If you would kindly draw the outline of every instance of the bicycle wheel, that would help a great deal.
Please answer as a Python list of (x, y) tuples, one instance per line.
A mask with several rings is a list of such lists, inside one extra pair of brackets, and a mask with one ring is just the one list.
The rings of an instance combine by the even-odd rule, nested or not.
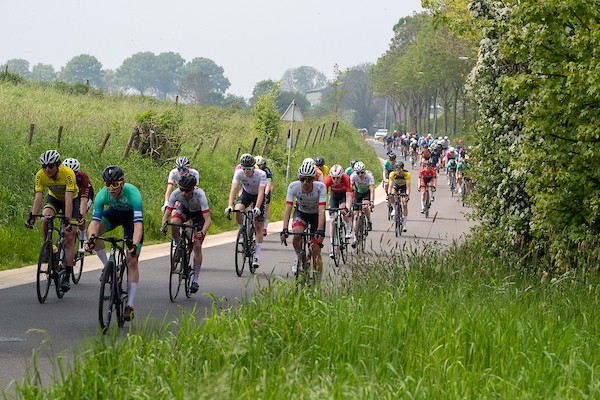
[[(55, 286), (55, 290), (58, 298), (62, 299), (64, 295), (62, 288), (63, 281), (66, 279), (65, 273), (66, 275), (66, 268), (63, 260), (59, 258), (53, 261), (54, 268), (53, 269), (53, 273)], [(59, 247), (59, 251), (61, 250)]]
[(109, 259), (104, 268), (101, 278), (101, 283), (99, 301), (99, 320), (103, 335), (108, 331), (112, 317), (113, 312), (115, 312), (117, 308), (117, 300), (114, 296), (113, 283), (113, 270), (115, 267), (113, 259)]
[(339, 267), (341, 255), (340, 242), (338, 222), (337, 219), (334, 223), (334, 226), (332, 230), (332, 249), (331, 249), (333, 257), (334, 265), (337, 267)]
[(192, 259), (193, 244), (193, 240), (191, 237), (187, 237), (187, 244), (186, 259), (184, 265), (183, 263), (184, 268), (183, 273), (184, 284), (185, 294), (187, 298), (190, 298), (192, 294), (191, 291), (191, 285), (193, 277), (193, 269), (191, 265), (193, 258)]
[(37, 276), (37, 295), (39, 303), (44, 303), (48, 295), (51, 279), (51, 274), (53, 257), (52, 252), (52, 247), (51, 243), (45, 241), (42, 246), (40, 252), (38, 259)]
[(427, 192), (425, 202), (425, 206), (424, 213), (426, 218), (428, 218), (429, 214), (430, 202), (430, 197), (429, 192)]
[(237, 276), (241, 277), (243, 273), (245, 263), (247, 259), (246, 253), (246, 232), (243, 227), (239, 229), (236, 241), (235, 250), (235, 264), (236, 272)]
[(128, 299), (128, 294), (123, 288), (124, 280), (123, 278), (127, 269), (126, 258), (124, 252), (119, 248), (117, 258), (119, 261), (117, 273), (117, 281), (113, 289), (118, 326), (123, 327), (125, 322), (124, 315), (124, 309)]
[(364, 250), (364, 244), (365, 238), (364, 234), (366, 229), (365, 219), (364, 214), (361, 214), (358, 219), (357, 224), (356, 234), (357, 238), (357, 247), (356, 245), (357, 252), (363, 252)]
[(455, 193), (456, 188), (454, 187), (456, 186), (454, 176), (451, 176), (450, 180), (450, 184), (451, 196), (453, 197)]
[(82, 248), (85, 240), (80, 239), (77, 233), (77, 238), (75, 241), (75, 248), (76, 250), (74, 263), (73, 265), (72, 280), (74, 284), (77, 284), (80, 280), (85, 257), (84, 253), (77, 251)]
[(393, 207), (388, 201), (387, 206), (387, 213), (388, 221), (392, 220), (392, 213)]
[(180, 237), (175, 246), (171, 245), (173, 255), (171, 257), (171, 264), (169, 282), (169, 297), (172, 302), (175, 301), (178, 294), (181, 282), (183, 275), (183, 267), (185, 264), (186, 255), (184, 238)]
[(256, 270), (256, 267), (254, 267), (254, 257), (256, 249), (256, 237), (254, 225), (252, 223), (248, 230), (248, 244), (247, 248), (248, 248), (247, 256), (249, 267), (251, 274), (254, 274)]
[(397, 202), (395, 206), (396, 207), (395, 224), (395, 233), (396, 237), (400, 237), (402, 233), (402, 216), (401, 207)]
[(341, 262), (345, 264), (346, 263), (348, 247), (348, 242), (346, 238), (346, 229), (344, 221), (340, 219), (338, 227), (338, 236), (339, 240), (340, 256)]

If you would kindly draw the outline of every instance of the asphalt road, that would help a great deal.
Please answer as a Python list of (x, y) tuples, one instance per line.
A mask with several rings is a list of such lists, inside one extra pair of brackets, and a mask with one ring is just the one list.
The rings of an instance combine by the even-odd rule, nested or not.
[[(95, 256), (87, 256), (81, 280), (59, 301), (52, 286), (46, 303), (39, 305), (36, 295), (34, 266), (8, 271), (0, 271), (0, 388), (10, 390), (10, 381), (20, 381), (33, 360), (33, 351), (37, 354), (37, 364), (42, 373), (42, 379), (47, 382), (55, 358), (62, 353), (68, 361), (76, 350), (82, 348), (85, 341), (98, 337), (99, 260)], [(142, 325), (146, 322), (156, 325), (177, 319), (182, 311), (189, 312), (196, 308), (196, 313), (202, 316), (209, 314), (213, 301), (208, 294), (218, 298), (223, 307), (234, 306), (250, 297), (257, 281), (263, 284), (275, 276), (291, 279), (290, 267), (294, 257), (291, 245), (286, 248), (279, 243), (278, 233), (281, 229), (281, 223), (271, 223), (264, 243), (260, 268), (254, 277), (246, 270), (241, 278), (234, 273), (234, 246), (235, 232), (207, 236), (204, 249), (204, 261), (200, 277), (200, 290), (188, 300), (182, 292), (174, 303), (170, 302), (168, 292), (169, 265), (168, 244), (144, 247), (140, 260), (140, 284), (136, 301), (136, 317), (132, 324)], [(378, 249), (382, 243), (386, 250), (392, 245), (418, 245), (431, 241), (446, 243), (461, 239), (473, 224), (465, 220), (464, 209), (456, 198), (451, 197), (444, 175), (438, 181), (438, 191), (428, 220), (419, 211), (419, 200), (416, 185), (418, 171), (414, 169), (411, 184), (413, 192), (409, 205), (408, 231), (399, 238), (395, 238), (392, 222), (387, 219), (383, 190), (378, 185), (373, 220), (373, 230), (369, 236), (369, 248)], [(324, 256), (326, 273), (336, 275), (332, 260)], [(372, 143), (382, 159), (385, 153), (382, 144)], [(373, 171), (377, 182), (381, 177), (381, 171)], [(121, 331), (127, 332), (128, 322)], [(330, 250), (326, 244), (324, 255)]]

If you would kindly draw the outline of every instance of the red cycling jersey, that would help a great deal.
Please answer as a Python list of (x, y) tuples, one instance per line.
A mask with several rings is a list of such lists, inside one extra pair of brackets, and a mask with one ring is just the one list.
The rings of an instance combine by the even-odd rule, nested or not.
[(423, 180), (426, 183), (430, 181), (431, 179), (435, 179), (437, 175), (435, 169), (433, 168), (422, 168), (419, 173), (419, 178)]
[(340, 182), (334, 183), (330, 174), (326, 177), (324, 182), (327, 188), (331, 188), (331, 191), (335, 193), (340, 193), (351, 192), (352, 190), (350, 181), (350, 177), (346, 174), (342, 174)]

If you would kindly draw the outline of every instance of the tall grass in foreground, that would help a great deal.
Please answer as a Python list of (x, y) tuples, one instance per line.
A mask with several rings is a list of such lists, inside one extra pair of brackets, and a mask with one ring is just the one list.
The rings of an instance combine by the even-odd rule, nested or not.
[(191, 315), (183, 315), (180, 321), (156, 331), (131, 332), (118, 338), (100, 338), (74, 358), (72, 369), (44, 388), (33, 377), (18, 386), (18, 397), (26, 399), (100, 399), (145, 398), (170, 399), (207, 398), (373, 398), (600, 398), (599, 365), (600, 322), (597, 315), (600, 302), (597, 282), (584, 284), (568, 278), (546, 284), (518, 275), (496, 258), (488, 258), (483, 250), (466, 246), (444, 251), (432, 250), (428, 256), (412, 255), (406, 262), (406, 252), (383, 255), (354, 265), (339, 285), (325, 285), (319, 290), (302, 290), (298, 294), (293, 286), (275, 279), (247, 303), (233, 310), (213, 310), (213, 315), (202, 321)]

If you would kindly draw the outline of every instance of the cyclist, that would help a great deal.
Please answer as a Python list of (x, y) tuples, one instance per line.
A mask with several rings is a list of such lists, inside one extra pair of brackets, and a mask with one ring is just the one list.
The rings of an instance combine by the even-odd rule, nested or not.
[(316, 168), (316, 163), (314, 159), (310, 158), (305, 158), (302, 163), (303, 164), (310, 164), (314, 166), (315, 166), (316, 175), (315, 178), (316, 181), (320, 181), (323, 182), (325, 177), (322, 171), (318, 168)]
[[(294, 233), (300, 233), (309, 229), (310, 234), (314, 235), (311, 241), (311, 254), (313, 258), (317, 280), (321, 280), (323, 264), (321, 254), (322, 243), (325, 236), (325, 222), (326, 196), (327, 190), (325, 184), (315, 180), (316, 172), (314, 165), (307, 163), (303, 163), (298, 170), (298, 180), (290, 183), (287, 190), (286, 202), (283, 219), (283, 229), (279, 236), (282, 241), (289, 236), (289, 226), (290, 218), (293, 217), (292, 228)], [(293, 245), (296, 255), (292, 268), (292, 272), (296, 273), (298, 266), (299, 255), (302, 250), (302, 242), (301, 237), (296, 235), (293, 239)], [(294, 197), (296, 200), (296, 208), (292, 216), (292, 209), (294, 202)]]
[(355, 164), (357, 161), (358, 160), (351, 160), (350, 165), (349, 167), (345, 169), (344, 173), (349, 176), (353, 173), (353, 169)]
[(431, 159), (432, 154), (427, 145), (424, 145), (421, 150), (420, 155), (420, 165), (424, 165), (425, 161), (427, 161)]
[[(347, 208), (342, 213), (344, 221), (346, 225), (346, 237), (351, 238), (352, 236), (350, 216), (349, 215), (352, 202), (352, 187), (350, 181), (350, 177), (344, 173), (343, 166), (336, 164), (331, 167), (330, 173), (325, 179), (324, 183), (327, 188), (331, 190), (329, 198), (329, 208)], [(330, 220), (331, 242), (333, 247), (333, 225), (334, 221), (331, 217)], [(333, 251), (329, 257), (334, 258)], [(334, 211), (330, 211), (330, 215), (332, 215)]]
[(265, 199), (265, 218), (263, 224), (263, 236), (266, 236), (270, 217), (270, 203), (274, 185), (273, 180), (273, 175), (271, 170), (267, 166), (266, 160), (260, 156), (255, 157), (256, 164), (256, 168), (263, 170), (266, 174), (266, 183), (264, 199)]
[[(407, 230), (408, 206), (408, 202), (410, 198), (410, 181), (411, 173), (404, 169), (404, 163), (400, 161), (395, 164), (396, 170), (390, 173), (389, 179), (391, 183), (390, 193), (388, 194), (390, 201), (393, 205), (396, 201), (396, 195), (405, 195), (402, 199), (402, 219), (403, 231), (406, 232)], [(391, 211), (394, 217), (396, 210)]]
[[(191, 220), (195, 229), (193, 237), (194, 257), (194, 273), (190, 290), (193, 294), (199, 290), (198, 279), (203, 259), (202, 250), (202, 246), (204, 239), (211, 224), (211, 218), (207, 198), (204, 191), (197, 187), (197, 179), (195, 175), (190, 172), (181, 176), (179, 180), (179, 187), (173, 191), (163, 213), (162, 224), (160, 231), (163, 235), (166, 234), (167, 228), (166, 224), (171, 211), (174, 210), (171, 217), (171, 223), (176, 224), (181, 224)], [(172, 230), (173, 238), (176, 242), (179, 238), (180, 233), (179, 229)]]
[[(374, 206), (374, 178), (371, 172), (367, 170), (365, 165), (362, 161), (357, 161), (354, 166), (354, 171), (350, 178), (353, 189), (354, 228), (356, 229), (359, 212), (359, 209), (363, 208), (367, 221), (367, 230), (372, 230), (371, 211)], [(354, 248), (356, 245), (356, 235), (354, 235), (354, 239), (352, 245)]]
[[(234, 171), (228, 202), (228, 206), (225, 210), (225, 213), (228, 217), (233, 210), (235, 197), (238, 192), (238, 187), (241, 182), (242, 192), (237, 199), (235, 206), (235, 210), (243, 210), (247, 208), (252, 204), (254, 205), (253, 211), (255, 219), (256, 237), (255, 254), (253, 262), (253, 267), (258, 268), (260, 264), (260, 257), (263, 240), (263, 223), (265, 215), (265, 202), (266, 172), (260, 169), (255, 168), (255, 158), (250, 154), (246, 153), (241, 156), (240, 160), (241, 168)], [(243, 223), (243, 215), (240, 213), (236, 213), (236, 222), (241, 227)]]
[(96, 241), (96, 237), (112, 230), (119, 226), (123, 226), (124, 236), (133, 242), (126, 252), (127, 274), (127, 287), (128, 299), (123, 316), (126, 321), (131, 321), (134, 317), (135, 300), (139, 279), (138, 261), (144, 239), (143, 228), (143, 203), (139, 188), (129, 183), (125, 183), (125, 174), (121, 167), (113, 165), (105, 168), (102, 172), (102, 176), (105, 186), (99, 191), (94, 200), (94, 209), (91, 222), (88, 228), (88, 241), (86, 247), (87, 251), (95, 249), (106, 257), (105, 245), (103, 241)]
[[(382, 185), (387, 196), (389, 192), (389, 174), (395, 170), (396, 156), (395, 152), (388, 152), (388, 160), (385, 161), (383, 165), (383, 170), (382, 174), (383, 178), (382, 181)], [(390, 198), (386, 199), (388, 203), (388, 207), (391, 208), (393, 203), (388, 200)]]
[[(426, 190), (428, 185), (431, 187), (432, 192), (435, 192), (436, 188), (436, 184), (437, 174), (430, 161), (425, 161), (423, 168), (419, 171), (419, 185), (418, 190), (421, 191), (421, 213), (424, 213), (425, 205)], [(432, 195), (432, 202), (434, 199)]]
[(451, 158), (447, 161), (446, 166), (446, 173), (448, 180), (448, 182), (450, 185), (453, 178), (456, 186), (457, 178), (457, 169), (458, 167), (457, 162), (455, 158)]
[(317, 170), (321, 171), (323, 177), (327, 177), (329, 174), (329, 167), (326, 165), (323, 157), (319, 157), (315, 158), (315, 166), (317, 169)]
[(197, 182), (199, 182), (199, 172), (195, 169), (190, 168), (190, 161), (188, 157), (184, 156), (178, 156), (175, 162), (176, 167), (169, 172), (167, 186), (164, 198), (164, 204), (162, 208), (163, 211), (174, 189), (174, 185), (178, 184), (179, 181), (182, 175), (189, 173), (193, 174), (196, 178)]
[[(86, 237), (86, 214), (92, 204), (94, 196), (94, 190), (87, 174), (80, 170), (80, 164), (78, 160), (74, 158), (67, 158), (61, 164), (72, 169), (75, 174), (77, 186), (79, 190), (80, 206), (80, 212), (81, 218), (79, 226), (79, 237), (82, 244)], [(82, 253), (85, 251), (82, 246), (78, 251)]]
[[(25, 224), (27, 228), (32, 229), (35, 223), (33, 215), (37, 215), (45, 200), (42, 211), (43, 216), (53, 216), (62, 211), (65, 217), (63, 223), (65, 230), (65, 263), (66, 267), (65, 278), (61, 284), (61, 291), (66, 292), (70, 289), (69, 278), (73, 272), (73, 265), (75, 257), (75, 229), (72, 229), (71, 224), (79, 224), (83, 223), (79, 212), (80, 208), (79, 190), (77, 186), (75, 174), (71, 168), (61, 165), (60, 154), (55, 150), (46, 150), (40, 157), (41, 169), (35, 174), (35, 196), (31, 212)], [(49, 220), (41, 218), (42, 238), (45, 240), (48, 228)], [(44, 188), (48, 188), (48, 193), (44, 201)]]

